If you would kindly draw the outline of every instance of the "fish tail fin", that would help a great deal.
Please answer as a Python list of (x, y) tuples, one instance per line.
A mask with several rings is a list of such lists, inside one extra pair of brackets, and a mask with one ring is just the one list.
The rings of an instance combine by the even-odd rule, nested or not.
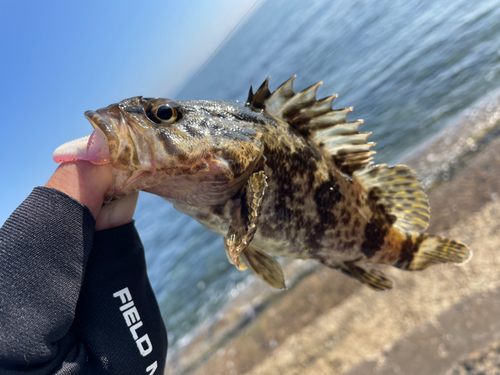
[(464, 264), (471, 258), (472, 254), (471, 250), (465, 245), (457, 241), (442, 237), (427, 234), (413, 233), (407, 233), (406, 238), (401, 247), (399, 259), (395, 266), (402, 269), (414, 271), (424, 269), (435, 264), (446, 263)]

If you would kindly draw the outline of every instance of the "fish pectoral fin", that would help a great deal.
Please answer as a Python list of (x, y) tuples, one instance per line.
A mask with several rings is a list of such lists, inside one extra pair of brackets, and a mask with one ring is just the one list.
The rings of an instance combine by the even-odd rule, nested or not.
[(231, 264), (235, 265), (236, 268), (241, 271), (245, 270), (248, 268), (245, 263), (241, 262), (239, 257), (234, 263), (231, 257), (227, 239), (228, 238), (224, 237), (224, 246), (227, 258)]
[(256, 275), (272, 287), (278, 289), (286, 289), (283, 272), (279, 263), (272, 257), (254, 246), (249, 245), (243, 252), (242, 254), (244, 261), (252, 271)]
[(334, 267), (346, 275), (351, 277), (359, 281), (374, 290), (379, 291), (389, 290), (392, 289), (392, 281), (384, 275), (384, 273), (380, 271), (375, 269), (371, 269), (367, 270), (363, 268), (352, 263), (346, 263), (340, 266)]
[(380, 221), (389, 226), (393, 226), (402, 232), (422, 232), (428, 227), (430, 212), (427, 197), (422, 186), (418, 180), (416, 174), (408, 166), (401, 165), (390, 167), (384, 164), (369, 168), (362, 169), (353, 173), (353, 182), (364, 205), (359, 209), (361, 214), (370, 222)]
[(246, 229), (246, 242), (249, 244), (252, 240), (257, 230), (258, 221), (260, 216), (264, 194), (267, 186), (267, 177), (263, 171), (260, 171), (253, 174), (246, 183), (245, 190), (245, 205), (244, 205), (247, 224)]
[(266, 180), (267, 178), (263, 170), (258, 172), (253, 173), (247, 181), (245, 185), (243, 198), (238, 207), (233, 210), (231, 222), (225, 242), (228, 248), (228, 257), (231, 263), (239, 267), (239, 257), (242, 253), (249, 245), (257, 231), (257, 227), (262, 205), (262, 201), (267, 184)]

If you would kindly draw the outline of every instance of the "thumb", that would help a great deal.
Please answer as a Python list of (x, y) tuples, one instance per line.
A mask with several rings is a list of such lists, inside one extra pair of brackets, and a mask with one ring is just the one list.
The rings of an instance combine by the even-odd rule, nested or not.
[(138, 198), (138, 191), (123, 198), (104, 205), (101, 209), (96, 219), (96, 231), (117, 227), (128, 223), (132, 220), (135, 210)]

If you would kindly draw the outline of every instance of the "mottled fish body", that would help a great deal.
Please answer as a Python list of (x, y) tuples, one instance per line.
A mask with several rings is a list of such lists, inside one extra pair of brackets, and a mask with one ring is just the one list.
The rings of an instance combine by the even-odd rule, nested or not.
[(377, 290), (391, 289), (393, 283), (379, 271), (364, 267), (365, 263), (386, 264), (407, 270), (421, 270), (438, 263), (465, 263), (472, 254), (466, 246), (455, 241), (423, 233), (429, 223), (429, 208), (425, 193), (414, 172), (405, 166), (372, 165), (374, 151), (369, 150), (375, 144), (365, 142), (369, 133), (359, 133), (358, 128), (362, 121), (349, 122), (345, 119), (352, 108), (331, 110), (334, 96), (316, 100), (318, 83), (296, 94), (292, 88), (293, 78), (270, 93), (267, 79), (254, 95), (252, 88), (246, 103), (231, 101), (193, 101), (181, 102), (168, 99), (135, 97), (96, 111), (89, 111), (85, 114), (94, 127), (102, 130), (107, 137), (111, 162), (114, 167), (113, 184), (107, 196), (108, 203), (139, 190), (159, 195), (172, 202), (178, 210), (194, 218), (211, 230), (224, 236), (224, 244), (230, 262), (240, 269), (249, 268), (273, 287), (282, 288), (285, 284), (279, 263), (270, 255), (303, 259), (315, 259), (352, 277)]

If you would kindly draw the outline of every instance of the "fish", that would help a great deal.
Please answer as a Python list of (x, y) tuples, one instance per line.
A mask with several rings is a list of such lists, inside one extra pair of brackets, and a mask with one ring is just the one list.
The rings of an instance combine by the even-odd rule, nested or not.
[(440, 263), (465, 264), (473, 254), (466, 245), (454, 240), (425, 233), (430, 217), (429, 203), (425, 192), (415, 173), (405, 165), (374, 164), (373, 142), (367, 142), (368, 133), (358, 132), (362, 120), (348, 121), (347, 116), (354, 108), (332, 109), (336, 94), (317, 100), (317, 90), (322, 81), (296, 93), (293, 88), (294, 76), (273, 91), (269, 90), (269, 76), (254, 94), (252, 85), (246, 102), (225, 100), (209, 101), (199, 100), (185, 101), (137, 96), (95, 111), (85, 111), (85, 116), (102, 138), (107, 138), (106, 152), (97, 159), (108, 161), (113, 165), (113, 182), (104, 200), (109, 204), (139, 190), (158, 195), (172, 203), (177, 210), (193, 218), (222, 237), (225, 251), (230, 263), (240, 270), (249, 269), (273, 288), (286, 288), (283, 272), (276, 257), (316, 260), (326, 266), (335, 269), (377, 291), (390, 290), (394, 283), (379, 269), (384, 265), (410, 271), (419, 271)]

